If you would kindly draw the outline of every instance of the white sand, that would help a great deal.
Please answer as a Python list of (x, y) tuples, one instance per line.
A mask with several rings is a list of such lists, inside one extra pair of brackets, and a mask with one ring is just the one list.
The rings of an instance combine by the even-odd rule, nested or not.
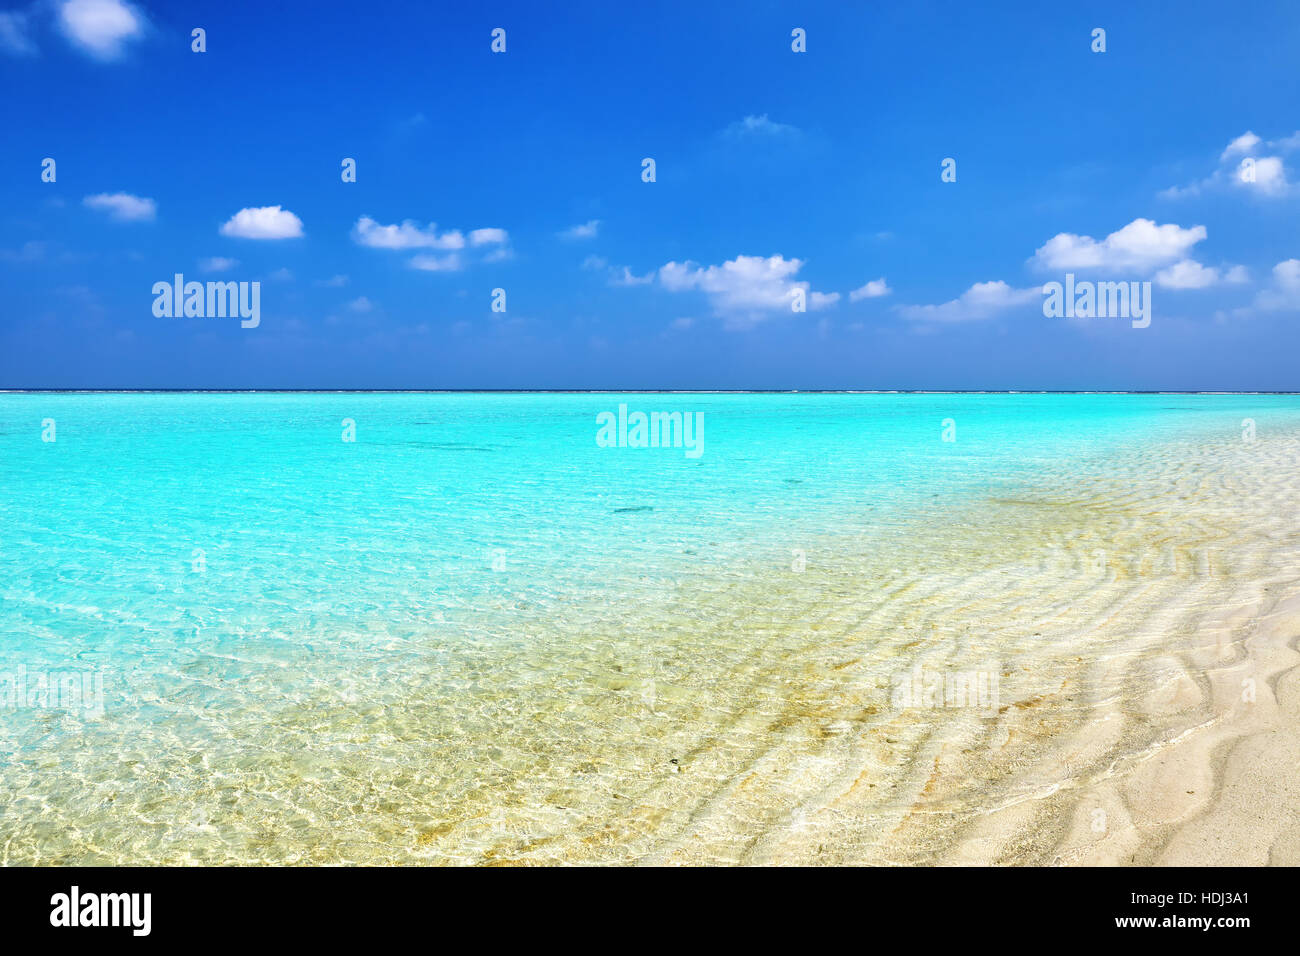
[[(812, 747), (808, 734), (769, 732), (768, 745), (693, 808), (688, 820), (641, 858), (649, 862), (1113, 865), (1117, 864), (1294, 865), (1300, 862), (1300, 560), (1300, 441), (1289, 437), (1203, 446), (1172, 446), (1065, 489), (1050, 478), (1033, 497), (990, 503), (983, 513), (911, 542), (902, 575), (882, 580), (874, 568), (859, 576), (867, 599), (847, 599), (857, 616), (832, 611), (807, 655), (787, 660), (797, 724), (820, 723), (823, 741)], [(890, 707), (883, 691), (881, 660), (891, 658), (905, 670), (919, 658), (959, 672), (996, 659), (1002, 666), (999, 709)], [(817, 581), (823, 595), (852, 591), (848, 572)], [(722, 762), (706, 747), (691, 761), (698, 767)]]

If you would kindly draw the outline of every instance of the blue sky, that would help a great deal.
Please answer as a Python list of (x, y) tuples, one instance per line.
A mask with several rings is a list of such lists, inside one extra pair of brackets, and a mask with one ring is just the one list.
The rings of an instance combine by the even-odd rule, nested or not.
[[(1300, 4), (1117, 3), (885, 4), (739, 2), (515, 4), (190, 3), (44, 0), (0, 5), (0, 62), (5, 134), (0, 153), (0, 387), (1297, 389), (1300, 380)], [(1124, 318), (1045, 318), (1040, 287), (1071, 272), (1083, 280), (1152, 282), (1152, 324), (1137, 330)], [(261, 325), (245, 330), (235, 318), (157, 318), (151, 286), (179, 272), (187, 279), (261, 282)], [(191, 52), (192, 28), (205, 29), (207, 52)], [(343, 158), (356, 159), (357, 182), (341, 181)], [(956, 159), (956, 182), (941, 182), (943, 159)], [(793, 28), (806, 30), (806, 52), (791, 51)], [(642, 182), (643, 158), (655, 159), (656, 182)], [(496, 27), (506, 30), (506, 52), (490, 50)], [(42, 182), (44, 158), (56, 160), (56, 181)], [(807, 312), (791, 310), (796, 287), (805, 291)], [(1106, 30), (1106, 52), (1091, 50), (1097, 27)], [(506, 290), (505, 312), (491, 310), (496, 288)]]

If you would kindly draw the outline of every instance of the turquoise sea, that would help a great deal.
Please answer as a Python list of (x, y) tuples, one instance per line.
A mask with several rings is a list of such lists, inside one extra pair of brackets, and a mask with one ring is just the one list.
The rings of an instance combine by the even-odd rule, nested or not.
[[(1300, 426), (1300, 397), (1288, 395), (353, 393), (9, 393), (0, 395), (0, 840), (14, 862), (482, 860), (509, 833), (537, 840), (608, 811), (644, 745), (726, 724), (743, 737), (743, 699), (707, 692), (710, 667), (738, 657), (768, 623), (804, 612), (779, 605), (777, 581), (874, 540), (906, 557), (908, 528), (918, 521), (970, 520), (980, 501), (1037, 483), (1069, 481), (1072, 471), (1104, 471), (1107, 459), (1176, 441), (1240, 440)], [(638, 411), (701, 414), (703, 450), (598, 446), (599, 414)], [(72, 673), (102, 679), (102, 709), (16, 683)]]

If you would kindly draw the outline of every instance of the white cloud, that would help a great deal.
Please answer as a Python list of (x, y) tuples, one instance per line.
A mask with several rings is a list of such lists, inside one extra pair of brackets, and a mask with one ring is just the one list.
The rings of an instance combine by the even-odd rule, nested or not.
[(461, 231), (455, 230), (439, 234), (434, 223), (423, 229), (411, 219), (395, 225), (382, 225), (368, 216), (361, 216), (354, 227), (353, 238), (358, 244), (372, 248), (399, 249), (428, 248), (446, 250), (459, 250), (465, 247), (465, 239)]
[(210, 257), (199, 260), (200, 269), (205, 272), (224, 272), (234, 268), (239, 264), (238, 260), (232, 258), (222, 257)]
[(1300, 260), (1292, 258), (1279, 263), (1273, 269), (1274, 278), (1278, 286), (1294, 292), (1300, 292)]
[(1050, 239), (1036, 251), (1030, 262), (1037, 267), (1050, 270), (1071, 269), (1130, 269), (1145, 271), (1183, 257), (1192, 246), (1206, 238), (1207, 230), (1200, 225), (1185, 229), (1175, 224), (1158, 225), (1152, 220), (1139, 218), (1101, 240), (1069, 233), (1061, 233)]
[(1247, 155), (1263, 140), (1250, 130), (1230, 142), (1223, 152), (1220, 157), (1221, 162), (1225, 162), (1232, 157), (1238, 155)]
[(1281, 196), (1287, 194), (1291, 188), (1287, 178), (1284, 164), (1281, 158), (1276, 156), (1267, 156), (1253, 160), (1253, 172), (1246, 164), (1248, 160), (1243, 160), (1243, 165), (1239, 166), (1233, 181), (1238, 188), (1253, 188), (1259, 192), (1269, 196)]
[(404, 220), (400, 224), (384, 225), (368, 216), (361, 216), (353, 227), (352, 239), (360, 245), (378, 249), (399, 250), (427, 249), (440, 251), (445, 254), (423, 253), (412, 257), (408, 262), (409, 267), (422, 271), (437, 272), (454, 272), (465, 268), (469, 261), (460, 253), (467, 249), (485, 249), (478, 261), (489, 263), (511, 258), (513, 253), (509, 246), (509, 235), (505, 229), (488, 227), (470, 230), (467, 235), (458, 230), (439, 232), (434, 222), (423, 227), (413, 220)]
[(610, 265), (604, 257), (592, 254), (587, 256), (581, 264), (581, 268), (588, 271), (607, 272), (608, 285), (616, 287), (628, 287), (646, 285), (653, 283), (657, 273), (653, 270), (643, 276), (637, 275), (627, 266), (616, 267)]
[(597, 236), (601, 220), (597, 219), (592, 219), (583, 224), (576, 225), (560, 232), (558, 236), (563, 239), (572, 240), (579, 240), (593, 238)]
[(75, 46), (95, 58), (106, 61), (120, 58), (128, 41), (137, 39), (145, 34), (146, 20), (138, 9), (123, 0), (64, 0), (59, 7), (58, 24), (63, 33)]
[(652, 284), (657, 273), (653, 270), (643, 276), (635, 275), (628, 266), (615, 267), (609, 264), (606, 258), (596, 255), (587, 255), (580, 267), (587, 271), (606, 272), (608, 279), (608, 285), (618, 287), (628, 287)]
[(1293, 258), (1281, 262), (1274, 266), (1272, 273), (1273, 284), (1271, 288), (1259, 292), (1256, 297), (1255, 304), (1257, 308), (1265, 311), (1292, 310), (1300, 311), (1300, 259)]
[(1277, 140), (1267, 142), (1250, 130), (1230, 142), (1219, 157), (1219, 167), (1207, 177), (1183, 187), (1175, 186), (1159, 192), (1160, 198), (1177, 199), (1197, 196), (1206, 191), (1225, 188), (1234, 188), (1258, 196), (1278, 198), (1296, 194), (1300, 188), (1289, 181), (1282, 155), (1300, 148), (1300, 132)]
[(1218, 269), (1205, 266), (1193, 260), (1185, 259), (1156, 273), (1154, 279), (1158, 286), (1175, 289), (1201, 289), (1215, 284), (1221, 279)]
[(625, 287), (650, 284), (654, 281), (655, 275), (653, 271), (643, 276), (638, 276), (631, 272), (630, 268), (625, 266), (618, 270), (611, 270), (612, 275), (609, 281), (609, 285)]
[(348, 303), (348, 308), (352, 311), (359, 313), (367, 313), (373, 310), (373, 304), (366, 296), (361, 296)]
[(409, 260), (409, 265), (417, 270), (434, 272), (457, 271), (464, 267), (460, 256), (454, 252), (449, 254), (440, 256), (427, 254), (418, 255)]
[(469, 234), (470, 245), (476, 247), (487, 245), (497, 245), (504, 244), (509, 240), (506, 230), (498, 228), (481, 228), (472, 230)]
[(900, 314), (909, 319), (952, 322), (985, 319), (1011, 308), (1042, 299), (1042, 287), (1014, 289), (1002, 280), (974, 284), (958, 298), (938, 305), (908, 305), (896, 307)]
[(849, 301), (854, 302), (864, 299), (881, 297), (889, 295), (892, 291), (888, 286), (885, 277), (870, 281), (849, 293)]
[(99, 194), (84, 197), (83, 203), (86, 207), (106, 212), (113, 219), (119, 221), (144, 221), (153, 220), (156, 215), (156, 202), (152, 199), (120, 192), (111, 194)]
[(730, 328), (744, 328), (755, 324), (767, 313), (792, 310), (795, 289), (802, 289), (806, 294), (807, 309), (815, 310), (827, 307), (840, 299), (839, 293), (828, 294), (811, 291), (809, 282), (793, 279), (804, 263), (799, 259), (786, 259), (780, 255), (766, 257), (741, 255), (720, 265), (701, 267), (692, 262), (669, 262), (658, 270), (659, 283), (666, 289), (673, 292), (697, 290), (705, 293), (716, 314), (724, 316)]
[(339, 274), (325, 280), (318, 280), (315, 285), (326, 287), (331, 287), (336, 288), (345, 286), (349, 280), (348, 275)]
[(28, 17), (20, 12), (0, 12), (0, 50), (16, 56), (28, 56), (37, 54), (37, 47), (27, 34)]
[(798, 135), (800, 131), (797, 127), (772, 121), (766, 113), (761, 115), (749, 115), (738, 121), (732, 123), (723, 130), (723, 135), (732, 139), (756, 137), (772, 138)]
[(220, 228), (220, 234), (230, 237), (263, 240), (271, 240), (302, 237), (303, 233), (303, 223), (296, 215), (278, 205), (263, 207), (251, 207), (242, 209)]
[(1209, 267), (1190, 259), (1184, 259), (1156, 273), (1154, 279), (1158, 286), (1173, 289), (1200, 289), (1223, 283), (1241, 284), (1249, 281), (1249, 275), (1244, 266), (1239, 265), (1223, 268)]
[(1295, 150), (1300, 149), (1300, 130), (1288, 136), (1274, 141), (1268, 144), (1270, 149), (1273, 149), (1283, 153), (1288, 153)]

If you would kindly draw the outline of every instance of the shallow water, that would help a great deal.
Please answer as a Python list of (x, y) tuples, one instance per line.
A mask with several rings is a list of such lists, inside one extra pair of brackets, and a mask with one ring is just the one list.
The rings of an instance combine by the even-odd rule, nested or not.
[[(1245, 419), (1254, 421), (1260, 447), (1300, 426), (1300, 399), (1295, 396), (278, 394), (0, 394), (0, 673), (102, 679), (102, 712), (61, 691), (37, 700), (0, 697), (0, 838), (6, 862), (462, 862), (669, 859), (688, 833), (707, 846), (697, 858), (731, 861), (772, 852), (763, 841), (806, 826), (807, 800), (833, 786), (909, 793), (827, 833), (866, 842), (889, 814), (915, 804), (909, 737), (924, 738), (939, 715), (891, 712), (891, 680), (914, 665), (921, 642), (953, 667), (1002, 673), (1001, 697), (1021, 703), (1073, 666), (1014, 625), (1054, 619), (1063, 637), (1082, 633), (1045, 608), (1073, 593), (1033, 583), (1079, 573), (1098, 548), (1168, 546), (1176, 585), (1215, 561), (1176, 510), (1149, 516), (1152, 487), (1195, 481), (1200, 448), (1240, 449)], [(598, 447), (597, 414), (629, 410), (703, 413), (703, 450)], [(1115, 587), (1149, 555), (1101, 558)], [(893, 718), (874, 751), (857, 731)], [(1034, 659), (1033, 675), (1018, 677), (1006, 662)], [(1080, 613), (1097, 588), (1081, 588), (1071, 613)], [(1216, 472), (1218, 508), (1233, 477)], [(54, 419), (57, 440), (42, 441), (43, 420)], [(978, 737), (984, 714), (961, 715)], [(1069, 727), (1068, 705), (1051, 717)]]

